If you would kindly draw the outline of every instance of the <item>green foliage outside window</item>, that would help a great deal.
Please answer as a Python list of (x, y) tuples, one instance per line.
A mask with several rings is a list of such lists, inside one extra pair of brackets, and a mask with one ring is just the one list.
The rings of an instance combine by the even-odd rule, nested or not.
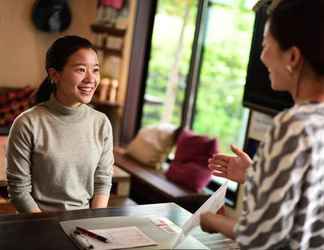
[[(231, 143), (240, 144), (241, 140), (244, 135), (244, 111), (242, 105), (242, 99), (246, 75), (247, 64), (248, 60), (254, 16), (252, 12), (242, 8), (230, 8), (226, 6), (216, 6), (212, 8), (211, 16), (221, 15), (224, 18), (209, 18), (216, 23), (209, 23), (209, 27), (204, 50), (204, 55), (202, 67), (200, 75), (200, 82), (196, 107), (196, 113), (194, 121), (194, 130), (198, 132), (218, 137), (219, 139), (222, 151), (228, 151)], [(217, 38), (211, 38), (213, 32), (223, 32), (229, 34), (217, 35)], [(229, 23), (221, 24), (222, 20), (226, 20)]]
[[(227, 151), (229, 144), (238, 142), (244, 125), (242, 121), (243, 117), (242, 99), (249, 53), (254, 16), (252, 11), (246, 8), (246, 0), (234, 1), (236, 6), (231, 6), (216, 4), (211, 7), (208, 29), (203, 56), (193, 128), (196, 132), (218, 137), (223, 151)], [(178, 32), (175, 20), (181, 24), (181, 20), (186, 1), (180, 0), (164, 0), (159, 2), (159, 7), (153, 35), (151, 57), (149, 64), (149, 75), (146, 87), (146, 93), (164, 100), (166, 87), (174, 56)], [(179, 69), (180, 81), (177, 88), (176, 106), (172, 115), (172, 123), (179, 125), (181, 117), (181, 111), (184, 94), (186, 78), (188, 72), (196, 14), (196, 1), (191, 1), (191, 17), (186, 28), (182, 58)], [(142, 126), (159, 123), (163, 109), (163, 105), (145, 105), (142, 122)], [(223, 16), (225, 18), (218, 20), (212, 16)], [(172, 28), (168, 22), (175, 23)]]

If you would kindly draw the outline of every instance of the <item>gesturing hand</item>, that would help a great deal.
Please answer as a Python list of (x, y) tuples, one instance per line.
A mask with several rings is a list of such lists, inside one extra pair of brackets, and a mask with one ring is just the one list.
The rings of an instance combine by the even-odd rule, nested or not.
[(251, 164), (252, 162), (251, 158), (244, 152), (239, 148), (231, 144), (231, 150), (237, 156), (233, 156), (222, 154), (214, 154), (208, 161), (208, 167), (212, 170), (212, 174), (216, 176), (228, 178), (229, 179), (240, 183), (244, 183), (246, 170)]

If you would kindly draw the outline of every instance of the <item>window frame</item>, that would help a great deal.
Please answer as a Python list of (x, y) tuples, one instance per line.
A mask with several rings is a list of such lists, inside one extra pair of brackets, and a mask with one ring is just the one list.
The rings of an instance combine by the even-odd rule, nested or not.
[[(132, 49), (131, 53), (128, 79), (127, 84), (127, 91), (123, 114), (119, 141), (121, 145), (127, 145), (136, 135), (140, 128), (143, 108), (145, 101), (145, 95), (146, 83), (148, 75), (148, 68), (150, 56), (155, 15), (157, 11), (158, 0), (142, 0), (137, 2), (136, 18), (135, 18)], [(198, 6), (192, 50), (188, 75), (186, 79), (186, 85), (184, 101), (182, 110), (181, 125), (183, 127), (192, 128), (198, 90), (199, 80), (204, 50), (204, 45), (206, 38), (209, 7), (214, 3), (210, 0), (198, 0)], [(226, 204), (230, 207), (235, 208), (237, 204), (237, 200), (240, 189), (239, 184), (236, 192), (228, 189), (226, 195)], [(215, 191), (222, 185), (212, 179), (207, 187), (210, 191)]]

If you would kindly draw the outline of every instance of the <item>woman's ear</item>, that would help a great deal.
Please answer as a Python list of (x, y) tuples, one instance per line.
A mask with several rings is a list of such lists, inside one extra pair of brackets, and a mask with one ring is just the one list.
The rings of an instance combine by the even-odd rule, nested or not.
[(52, 68), (48, 68), (50, 69), (47, 69), (48, 74), (51, 80), (55, 83), (59, 82), (60, 78), (60, 71), (59, 73), (56, 69)]
[(293, 71), (298, 70), (303, 63), (303, 58), (299, 48), (298, 48), (294, 46), (293, 47), (289, 49), (288, 60), (289, 61), (288, 64), (292, 69)]

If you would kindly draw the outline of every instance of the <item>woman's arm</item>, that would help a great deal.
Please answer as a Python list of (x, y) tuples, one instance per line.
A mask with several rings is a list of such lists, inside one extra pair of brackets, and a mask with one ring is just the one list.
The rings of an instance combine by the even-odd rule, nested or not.
[(112, 183), (113, 167), (114, 162), (113, 149), (113, 141), (112, 128), (108, 119), (107, 119), (105, 124), (104, 135), (103, 150), (97, 167), (95, 171), (94, 182), (94, 195), (90, 204), (91, 208), (100, 208), (107, 207), (109, 196), (110, 191)]
[(24, 117), (19, 117), (14, 123), (10, 131), (6, 155), (7, 170), (8, 188), (9, 195), (11, 200), (15, 206), (18, 212), (28, 213), (41, 212), (41, 211), (31, 194), (32, 189), (31, 172), (31, 165), (32, 139), (32, 134), (24, 121)]

